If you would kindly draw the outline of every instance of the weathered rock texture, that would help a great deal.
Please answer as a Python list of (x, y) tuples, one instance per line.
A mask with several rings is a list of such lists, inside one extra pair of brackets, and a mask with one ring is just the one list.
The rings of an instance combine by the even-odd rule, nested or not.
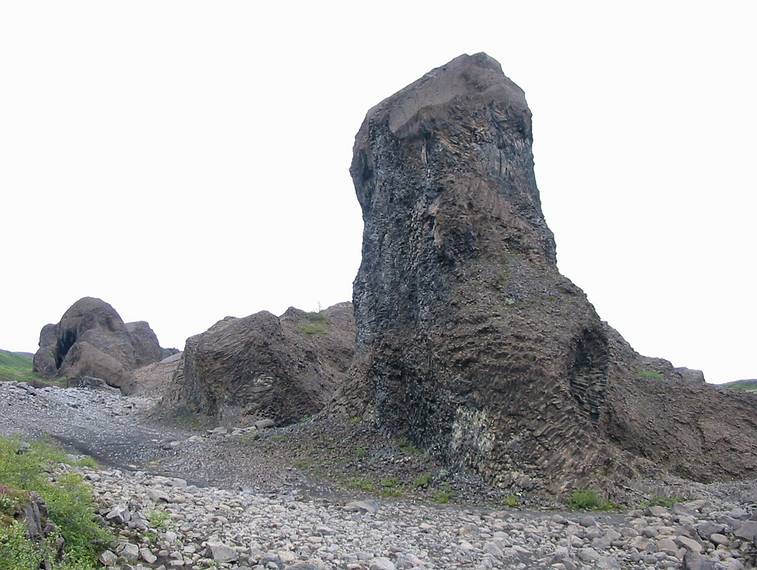
[(182, 359), (164, 400), (165, 407), (205, 414), (224, 424), (242, 424), (265, 418), (283, 424), (294, 422), (321, 410), (344, 380), (353, 356), (355, 331), (352, 303), (341, 303), (318, 313), (308, 313), (291, 307), (280, 318), (266, 311), (242, 318), (226, 317), (204, 333), (187, 339)]
[(456, 58), (370, 109), (356, 137), (351, 172), (364, 220), (362, 262), (353, 287), (358, 347), (353, 380), (341, 399), (351, 405), (363, 404), (379, 425), (455, 463), (466, 464), (497, 484), (532, 487), (542, 480), (553, 492), (591, 480), (627, 479), (656, 465), (699, 479), (757, 475), (757, 419), (752, 400), (686, 381), (667, 361), (642, 357), (602, 322), (582, 291), (557, 271), (555, 240), (543, 217), (533, 169), (531, 115), (522, 90), (504, 75), (497, 61), (484, 54)]
[(171, 386), (171, 381), (179, 366), (182, 360), (183, 354), (178, 352), (171, 354), (160, 361), (136, 369), (132, 372), (134, 383), (134, 387), (132, 393), (136, 395), (145, 395), (160, 396)]
[(155, 334), (146, 322), (125, 323), (112, 306), (97, 298), (85, 297), (73, 304), (64, 314), (59, 323), (45, 325), (41, 331), (39, 348), (34, 357), (34, 370), (45, 377), (58, 377), (73, 379), (86, 376), (100, 378), (112, 386), (118, 387), (127, 392), (131, 392), (133, 381), (131, 370), (161, 360), (166, 350), (161, 348)]

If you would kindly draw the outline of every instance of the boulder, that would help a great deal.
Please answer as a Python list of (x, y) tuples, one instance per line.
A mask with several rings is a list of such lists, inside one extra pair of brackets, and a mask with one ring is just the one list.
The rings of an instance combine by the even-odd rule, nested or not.
[(132, 376), (134, 383), (132, 393), (142, 395), (146, 394), (161, 395), (170, 384), (173, 377), (181, 362), (182, 356), (182, 352), (171, 353), (172, 349), (162, 349), (162, 354), (169, 354), (158, 362), (143, 366), (132, 371)]
[(188, 339), (178, 368), (164, 399), (165, 407), (208, 415), (225, 424), (253, 424), (258, 420), (271, 420), (277, 424), (291, 423), (319, 412), (332, 397), (337, 388), (343, 383), (354, 352), (354, 323), (351, 303), (342, 303), (317, 313), (308, 313), (291, 307), (280, 318), (266, 311), (242, 318), (227, 317), (214, 325), (206, 332)]
[(40, 335), (39, 348), (33, 357), (33, 370), (45, 377), (54, 377), (57, 373), (58, 366), (56, 362), (57, 346), (57, 324), (47, 324), (41, 330)]
[(533, 167), (531, 113), (522, 90), (504, 75), (498, 62), (483, 53), (455, 58), (370, 109), (356, 137), (350, 171), (364, 219), (362, 262), (352, 290), (357, 331), (357, 349), (352, 378), (338, 399), (340, 405), (374, 419), (381, 430), (406, 438), (452, 465), (468, 466), (493, 483), (510, 487), (534, 477), (553, 493), (597, 481), (626, 480), (663, 466), (699, 480), (757, 475), (757, 417), (747, 396), (725, 395), (704, 385), (684, 381), (668, 361), (640, 356), (610, 327), (601, 321), (583, 291), (558, 272), (555, 241), (543, 215)]
[(163, 350), (159, 344), (157, 336), (146, 321), (135, 321), (137, 322), (126, 323), (126, 328), (129, 333), (132, 346), (134, 350), (135, 360), (135, 366), (138, 367), (161, 361), (164, 357)]
[(159, 346), (156, 335), (145, 321), (126, 324), (112, 306), (98, 298), (84, 297), (72, 305), (64, 314), (58, 323), (47, 325), (41, 330), (39, 348), (34, 357), (34, 370), (45, 377), (62, 377), (70, 380), (82, 376), (90, 376), (103, 379), (110, 385), (128, 392), (133, 384), (131, 372), (135, 368), (161, 360), (165, 351)]

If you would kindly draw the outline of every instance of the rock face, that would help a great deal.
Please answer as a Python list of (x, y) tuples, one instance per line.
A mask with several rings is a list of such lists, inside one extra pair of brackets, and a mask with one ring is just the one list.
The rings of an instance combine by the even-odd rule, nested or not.
[(132, 381), (131, 371), (135, 368), (161, 360), (164, 353), (155, 334), (146, 322), (125, 323), (112, 306), (97, 298), (85, 297), (73, 304), (64, 314), (59, 323), (46, 325), (41, 331), (39, 349), (34, 357), (34, 370), (45, 377), (61, 377), (73, 379), (85, 376), (100, 378), (112, 386), (118, 387), (127, 392), (131, 389)]
[(533, 169), (531, 115), (522, 90), (503, 74), (498, 62), (486, 55), (462, 56), (429, 73), (370, 110), (356, 137), (351, 172), (364, 220), (362, 262), (353, 286), (358, 345), (354, 375), (341, 400), (359, 406), (385, 430), (401, 435), (453, 463), (468, 465), (496, 484), (530, 486), (534, 476), (556, 492), (584, 481), (610, 477), (628, 478), (660, 461), (681, 473), (701, 479), (757, 474), (757, 421), (752, 402), (689, 382), (666, 361), (641, 357), (600, 319), (582, 291), (558, 272), (554, 237), (543, 216)]
[(279, 424), (291, 423), (320, 411), (343, 382), (353, 356), (355, 331), (352, 303), (341, 303), (318, 313), (308, 313), (291, 307), (280, 318), (266, 311), (242, 318), (228, 317), (218, 322), (206, 332), (188, 339), (179, 367), (164, 401), (167, 407), (205, 414), (225, 424), (252, 423), (257, 419), (268, 418)]
[[(183, 356), (181, 352), (176, 352), (168, 356), (157, 362), (135, 369), (132, 374), (134, 382), (133, 394), (138, 395), (150, 394), (155, 395), (161, 395), (169, 386), (173, 377), (181, 362)], [(165, 352), (173, 349), (163, 349), (165, 354)]]

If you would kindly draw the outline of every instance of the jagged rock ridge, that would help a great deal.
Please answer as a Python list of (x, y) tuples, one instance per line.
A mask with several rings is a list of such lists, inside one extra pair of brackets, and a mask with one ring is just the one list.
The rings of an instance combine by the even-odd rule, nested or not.
[(702, 479), (757, 475), (757, 417), (751, 400), (705, 387), (690, 373), (674, 369), (667, 361), (642, 357), (600, 319), (582, 291), (557, 271), (555, 242), (543, 216), (533, 168), (531, 115), (522, 90), (503, 74), (499, 64), (486, 54), (464, 55), (431, 72), (370, 110), (356, 137), (351, 173), (364, 218), (363, 255), (353, 294), (357, 331), (355, 376), (341, 399), (351, 406), (362, 405), (384, 430), (402, 435), (453, 463), (467, 464), (497, 484), (531, 487), (541, 480), (554, 491), (593, 479), (627, 479), (660, 464), (686, 476)]
[(99, 378), (128, 393), (134, 389), (132, 370), (158, 361), (177, 352), (175, 349), (164, 349), (160, 347), (157, 337), (147, 322), (125, 323), (113, 307), (101, 299), (84, 297), (73, 304), (64, 314), (58, 323), (45, 325), (41, 330), (39, 348), (34, 356), (33, 367), (36, 372), (46, 377), (60, 377), (70, 379), (85, 377)]
[(183, 355), (163, 402), (163, 408), (203, 414), (227, 425), (250, 424), (259, 419), (270, 419), (279, 424), (291, 423), (319, 412), (343, 383), (354, 353), (354, 338), (355, 332), (352, 303), (341, 303), (317, 313), (309, 313), (291, 307), (280, 317), (264, 311), (242, 318), (226, 317), (206, 331), (187, 340)]

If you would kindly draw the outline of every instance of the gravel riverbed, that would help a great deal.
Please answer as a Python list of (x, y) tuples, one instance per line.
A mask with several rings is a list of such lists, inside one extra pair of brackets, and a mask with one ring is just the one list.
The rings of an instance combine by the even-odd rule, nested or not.
[[(24, 384), (0, 383), (0, 434), (55, 438), (73, 451), (94, 456), (106, 467), (99, 470), (79, 469), (92, 486), (102, 517), (120, 537), (117, 546), (103, 554), (102, 564), (123, 570), (183, 568), (292, 569), (348, 569), (543, 568), (674, 568), (732, 570), (755, 567), (757, 520), (755, 482), (709, 485), (691, 484), (690, 500), (667, 508), (656, 506), (616, 513), (593, 514), (493, 508), (459, 504), (442, 506), (416, 500), (367, 498), (365, 494), (314, 494), (320, 485), (284, 463), (270, 464), (267, 455), (244, 465), (248, 472), (234, 473), (233, 436), (228, 432), (210, 433), (155, 424), (146, 414), (155, 402), (147, 398), (123, 397), (114, 393), (82, 389), (36, 388)], [(241, 439), (250, 432), (236, 432)]]

